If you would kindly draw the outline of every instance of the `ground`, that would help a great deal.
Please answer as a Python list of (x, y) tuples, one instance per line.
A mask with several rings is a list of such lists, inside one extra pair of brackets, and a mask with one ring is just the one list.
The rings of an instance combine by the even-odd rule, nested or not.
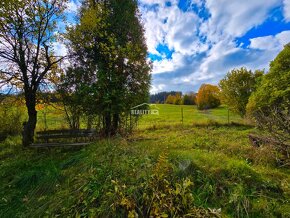
[[(252, 126), (246, 124), (236, 115), (230, 116), (232, 120), (241, 124), (227, 124), (227, 111), (225, 107), (218, 108), (204, 114), (197, 111), (193, 106), (157, 105), (160, 109), (160, 116), (154, 117), (143, 117), (137, 130), (131, 135), (127, 137), (117, 137), (106, 140), (100, 140), (82, 149), (49, 149), (40, 150), (22, 149), (20, 143), (20, 137), (10, 137), (0, 144), (0, 217), (5, 217), (82, 216), (117, 216), (128, 215), (126, 208), (130, 204), (138, 206), (143, 193), (147, 191), (142, 185), (151, 179), (156, 165), (162, 156), (166, 156), (171, 169), (168, 181), (175, 184), (187, 178), (194, 184), (189, 188), (193, 198), (193, 204), (198, 208), (209, 208), (213, 210), (221, 210), (222, 217), (290, 217), (290, 186), (290, 170), (276, 166), (275, 156), (269, 147), (256, 148), (251, 145), (248, 139), (248, 134), (260, 132)], [(116, 196), (121, 196), (130, 202), (118, 204), (119, 200)], [(181, 106), (184, 111), (184, 120), (182, 125), (180, 117)]]

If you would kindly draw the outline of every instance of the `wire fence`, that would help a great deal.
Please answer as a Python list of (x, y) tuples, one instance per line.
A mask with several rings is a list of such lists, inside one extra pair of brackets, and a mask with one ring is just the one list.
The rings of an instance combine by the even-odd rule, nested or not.
[[(182, 124), (186, 125), (201, 124), (213, 122), (225, 124), (233, 122), (238, 123), (244, 122), (244, 120), (238, 115), (229, 110), (226, 106), (221, 106), (215, 109), (205, 110), (200, 111), (195, 106), (175, 105), (171, 105), (159, 104), (154, 109), (154, 113), (150, 113), (143, 115), (138, 115), (138, 121), (135, 126), (139, 129), (149, 128), (154, 126), (171, 125), (177, 125)], [(58, 129), (65, 129), (69, 127), (64, 111), (53, 108), (48, 108), (38, 112), (38, 117), (37, 130)], [(81, 127), (86, 129), (86, 121), (81, 121)], [(158, 113), (156, 113), (157, 109)]]

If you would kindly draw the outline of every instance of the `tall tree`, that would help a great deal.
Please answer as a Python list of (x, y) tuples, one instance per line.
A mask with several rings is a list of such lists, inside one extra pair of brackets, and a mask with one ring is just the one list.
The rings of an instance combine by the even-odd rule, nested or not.
[(220, 101), (219, 96), (220, 91), (218, 87), (210, 84), (202, 84), (200, 88), (199, 89), (196, 99), (197, 107), (200, 110), (209, 109), (217, 107), (220, 105)]
[(186, 105), (194, 105), (196, 102), (196, 94), (194, 93), (188, 93), (190, 94), (185, 94), (183, 97), (183, 104)]
[(76, 26), (69, 29), (68, 35), (70, 51), (73, 53), (81, 66), (85, 62), (90, 66), (90, 70), (86, 72), (94, 75), (95, 80), (96, 94), (98, 100), (96, 109), (103, 121), (103, 130), (106, 135), (111, 135), (116, 133), (120, 126), (122, 116), (126, 116), (130, 112), (130, 108), (141, 103), (148, 101), (149, 96), (150, 76), (149, 72), (151, 67), (147, 60), (147, 48), (145, 43), (143, 27), (140, 22), (137, 1), (133, 0), (125, 0), (121, 2), (116, 0), (106, 1), (97, 1), (90, 0), (84, 1), (80, 13), (80, 22)]
[(252, 71), (245, 68), (238, 69), (234, 69), (227, 73), (224, 79), (220, 80), (219, 86), (221, 90), (221, 95), (222, 101), (228, 105), (233, 111), (239, 114), (244, 117), (246, 113), (246, 106), (248, 102), (250, 96), (256, 89), (264, 73), (263, 71), (256, 71), (253, 73)]
[(23, 145), (28, 145), (33, 142), (34, 132), (37, 121), (37, 112), (35, 108), (36, 104), (36, 93), (42, 83), (45, 79), (47, 75), (52, 69), (61, 59), (53, 55), (52, 44), (55, 40), (55, 32), (57, 27), (57, 23), (63, 16), (63, 11), (65, 7), (65, 1), (59, 0), (5, 0), (0, 3), (0, 59), (1, 63), (0, 70), (1, 83), (16, 85), (20, 86), (24, 90), (26, 105), (28, 113), (28, 120), (24, 126)]

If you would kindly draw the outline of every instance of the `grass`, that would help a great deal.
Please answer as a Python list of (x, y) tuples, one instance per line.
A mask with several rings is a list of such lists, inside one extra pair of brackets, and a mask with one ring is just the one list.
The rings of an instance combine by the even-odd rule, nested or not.
[[(228, 118), (228, 111), (226, 106), (220, 106), (219, 108), (207, 110), (208, 111), (202, 111), (198, 110), (196, 106), (188, 105), (178, 105), (160, 104), (156, 104), (157, 108), (159, 111), (159, 115), (143, 116), (139, 122), (139, 127), (143, 128), (147, 128), (153, 125), (159, 126), (162, 125), (171, 125), (182, 124), (188, 125), (204, 123), (211, 121), (222, 123), (224, 124), (230, 122), (244, 122), (239, 116), (235, 114), (230, 111), (229, 114), (229, 121)], [(182, 109), (183, 111), (183, 121), (182, 118)]]
[[(228, 118), (228, 111), (225, 105), (218, 108), (205, 111), (201, 111), (197, 110), (196, 106), (186, 105), (178, 105), (160, 104), (156, 104), (157, 108), (159, 111), (159, 115), (144, 116), (139, 120), (138, 125), (139, 128), (144, 129), (154, 126), (175, 125), (183, 124), (187, 125), (198, 124), (202, 124), (210, 122), (217, 122), (221, 124), (225, 124), (229, 122), (233, 122), (240, 123), (245, 122), (239, 116), (230, 111), (229, 112), (229, 121)], [(55, 107), (49, 105), (44, 108), (38, 111), (38, 120), (37, 129), (42, 130), (46, 128), (51, 129), (69, 128), (65, 119), (65, 114), (59, 105)], [(182, 120), (182, 114), (181, 110), (183, 110), (183, 123)], [(156, 107), (151, 107), (154, 109)]]
[[(179, 121), (179, 111), (181, 106), (167, 105), (158, 105), (160, 109), (160, 117), (143, 117), (136, 132), (127, 138), (118, 137), (106, 140), (101, 140), (81, 149), (50, 149), (34, 150), (22, 149), (20, 145), (20, 137), (10, 137), (0, 144), (0, 217), (86, 216), (99, 217), (122, 217), (128, 214), (125, 208), (117, 208), (113, 206), (116, 201), (116, 196), (109, 195), (117, 188), (111, 180), (117, 181), (125, 187), (123, 195), (130, 199), (140, 200), (145, 191), (142, 184), (148, 181), (154, 172), (154, 167), (158, 161), (160, 154), (168, 153), (168, 160), (172, 168), (171, 179), (172, 185), (184, 178), (189, 178), (194, 183), (190, 190), (192, 194), (194, 205), (201, 208), (221, 209), (222, 217), (290, 217), (290, 170), (286, 168), (277, 168), (275, 161), (275, 157), (269, 147), (255, 148), (250, 145), (247, 134), (259, 131), (248, 125), (224, 125), (223, 118), (217, 123), (208, 122), (211, 118), (205, 117), (190, 106), (184, 107), (184, 125)], [(223, 108), (211, 110), (210, 115), (226, 115), (227, 111)], [(239, 122), (239, 117), (232, 116), (231, 121)], [(197, 123), (201, 125), (192, 125)]]

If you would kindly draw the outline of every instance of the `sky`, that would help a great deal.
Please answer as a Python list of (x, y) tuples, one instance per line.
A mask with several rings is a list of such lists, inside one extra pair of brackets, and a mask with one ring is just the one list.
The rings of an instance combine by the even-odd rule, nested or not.
[[(150, 92), (155, 93), (163, 91), (183, 91), (181, 92), (197, 91), (202, 83), (218, 84), (219, 80), (223, 78), (227, 72), (234, 68), (246, 67), (251, 70), (260, 69), (268, 70), (270, 61), (282, 50), (284, 45), (290, 42), (290, 0), (139, 0), (139, 8), (145, 31), (146, 42), (148, 47), (148, 58), (153, 62), (152, 77), (152, 86)], [(77, 9), (80, 3), (75, 0), (71, 0), (68, 10), (73, 14)]]

